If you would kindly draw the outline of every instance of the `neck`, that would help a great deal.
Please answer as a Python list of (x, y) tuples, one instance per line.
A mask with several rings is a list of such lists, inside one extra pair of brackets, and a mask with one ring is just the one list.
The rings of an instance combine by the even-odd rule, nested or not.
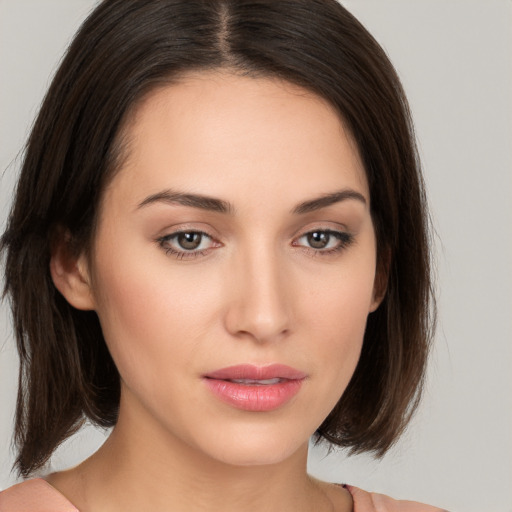
[(235, 465), (216, 460), (147, 422), (138, 422), (136, 418), (121, 413), (116, 427), (107, 441), (92, 457), (70, 472), (76, 482), (81, 482), (68, 495), (80, 512), (92, 512), (99, 510), (108, 512), (150, 510), (166, 512), (205, 512), (221, 510), (225, 512), (287, 511), (302, 512), (332, 510), (332, 505), (318, 483), (307, 474), (307, 442), (286, 459), (270, 464), (248, 465)]

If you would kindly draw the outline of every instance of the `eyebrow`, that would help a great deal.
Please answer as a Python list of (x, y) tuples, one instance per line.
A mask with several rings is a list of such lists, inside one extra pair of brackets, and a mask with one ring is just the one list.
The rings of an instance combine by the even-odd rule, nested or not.
[(142, 208), (151, 204), (162, 202), (169, 204), (176, 204), (221, 213), (233, 213), (234, 209), (233, 205), (227, 201), (198, 194), (183, 193), (170, 190), (166, 190), (161, 192), (153, 194), (144, 199), (138, 206), (137, 208)]
[[(137, 209), (143, 208), (151, 204), (163, 202), (171, 205), (176, 204), (226, 214), (232, 214), (235, 210), (234, 206), (227, 201), (199, 194), (186, 193), (174, 191), (168, 189), (151, 195), (145, 198), (137, 207)], [(314, 199), (305, 201), (300, 203), (292, 209), (292, 214), (300, 215), (321, 209), (346, 200), (356, 200), (366, 204), (367, 202), (364, 196), (360, 193), (352, 189), (346, 189), (332, 193), (323, 195)]]
[(366, 205), (367, 202), (364, 196), (360, 193), (352, 189), (346, 189), (321, 196), (317, 198), (300, 203), (292, 211), (293, 214), (303, 214), (318, 210), (346, 200), (356, 200), (361, 202)]

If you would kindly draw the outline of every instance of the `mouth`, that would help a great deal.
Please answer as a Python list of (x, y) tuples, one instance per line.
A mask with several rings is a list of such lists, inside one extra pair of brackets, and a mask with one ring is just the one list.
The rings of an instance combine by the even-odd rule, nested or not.
[(225, 380), (229, 382), (246, 385), (270, 385), (277, 384), (286, 380), (288, 379), (277, 378), (273, 378), (271, 379), (264, 379), (260, 380), (250, 379), (222, 379), (220, 380)]
[(224, 368), (207, 373), (205, 377), (219, 380), (240, 381), (257, 381), (261, 382), (275, 380), (273, 379), (294, 380), (304, 379), (307, 374), (289, 366), (280, 364), (275, 364), (260, 366), (249, 364), (243, 364)]
[(244, 411), (261, 412), (271, 411), (280, 408), (290, 401), (300, 391), (303, 381), (308, 377), (305, 373), (285, 365), (275, 364), (261, 367), (252, 365), (239, 365), (225, 368), (211, 372), (203, 376), (203, 381), (216, 398), (233, 407)]

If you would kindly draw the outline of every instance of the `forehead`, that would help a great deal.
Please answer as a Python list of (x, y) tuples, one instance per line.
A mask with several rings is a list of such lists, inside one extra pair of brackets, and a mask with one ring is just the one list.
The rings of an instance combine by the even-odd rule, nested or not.
[(270, 191), (294, 187), (298, 196), (326, 192), (346, 186), (359, 189), (367, 197), (368, 189), (365, 174), (356, 145), (337, 112), (328, 102), (307, 90), (287, 82), (273, 78), (254, 78), (222, 72), (204, 72), (185, 75), (178, 81), (151, 91), (134, 109), (124, 130), (127, 152), (120, 170), (108, 188), (116, 189), (120, 187), (135, 194), (154, 193), (164, 186), (223, 196), (230, 193), (237, 195), (241, 186), (250, 187), (254, 192), (264, 194), (270, 199)]

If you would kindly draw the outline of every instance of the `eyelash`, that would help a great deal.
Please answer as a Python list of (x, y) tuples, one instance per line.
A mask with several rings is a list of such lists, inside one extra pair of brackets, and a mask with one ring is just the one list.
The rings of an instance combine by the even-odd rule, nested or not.
[(302, 234), (297, 240), (313, 234), (321, 234), (336, 238), (338, 242), (335, 247), (327, 249), (316, 249), (312, 247), (308, 247), (301, 245), (296, 245), (294, 241), (293, 245), (300, 249), (311, 253), (315, 256), (328, 256), (342, 251), (350, 246), (354, 241), (354, 235), (350, 234), (350, 233), (328, 229), (314, 229)]
[[(178, 259), (191, 259), (203, 256), (206, 256), (211, 248), (200, 250), (178, 250), (170, 246), (165, 245), (176, 239), (181, 235), (188, 234), (200, 235), (202, 238), (205, 237), (213, 241), (215, 240), (207, 233), (203, 231), (189, 229), (191, 230), (184, 230), (175, 232), (171, 234), (160, 237), (157, 241), (164, 250), (167, 255), (171, 255)], [(217, 242), (218, 246), (221, 245)]]
[[(188, 234), (199, 235), (209, 239), (220, 248), (220, 242), (215, 241), (214, 238), (204, 231), (196, 230), (182, 230), (159, 238), (155, 241), (160, 245), (167, 255), (171, 255), (177, 259), (181, 260), (186, 259), (192, 259), (205, 256), (209, 253), (212, 247), (201, 250), (179, 250), (167, 245), (171, 241), (175, 240), (181, 235)], [(317, 249), (310, 247), (299, 245), (294, 241), (292, 245), (315, 256), (326, 256), (335, 254), (349, 247), (354, 241), (354, 236), (350, 233), (326, 229), (314, 229), (300, 235), (296, 241), (313, 234), (321, 234), (336, 238), (339, 242), (336, 246), (328, 249)]]

